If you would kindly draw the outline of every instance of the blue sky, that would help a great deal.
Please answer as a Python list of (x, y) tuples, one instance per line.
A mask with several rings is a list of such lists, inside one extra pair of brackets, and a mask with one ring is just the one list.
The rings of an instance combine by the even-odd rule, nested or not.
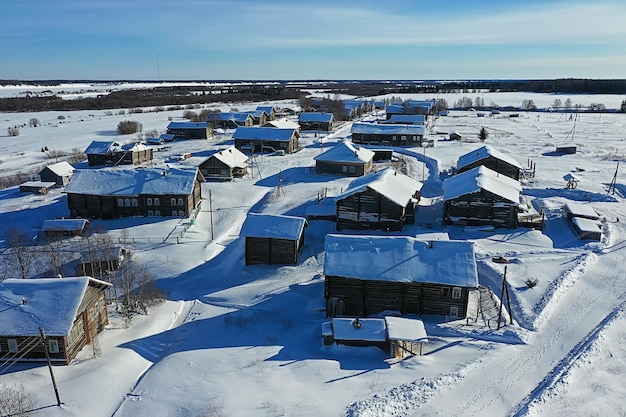
[(571, 1), (527, 0), (523, 2), (500, 0), (383, 1), (321, 0), (310, 2), (279, 0), (254, 1), (172, 0), (0, 0), (0, 79), (191, 80), (229, 79), (265, 80), (280, 79), (429, 79), (584, 78), (626, 78), (626, 2), (622, 0)]

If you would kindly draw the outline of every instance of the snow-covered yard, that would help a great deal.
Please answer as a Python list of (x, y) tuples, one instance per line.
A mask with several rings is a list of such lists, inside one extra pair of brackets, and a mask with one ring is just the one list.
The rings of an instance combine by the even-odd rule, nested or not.
[[(125, 329), (121, 317), (111, 307), (111, 323), (99, 338), (102, 354), (95, 359), (87, 346), (70, 366), (54, 366), (63, 406), (57, 407), (47, 368), (40, 365), (0, 364), (0, 383), (22, 383), (37, 395), (42, 416), (293, 416), (344, 415), (348, 416), (615, 415), (626, 413), (624, 404), (626, 355), (624, 350), (626, 271), (622, 265), (626, 214), (623, 175), (618, 171), (615, 193), (606, 193), (618, 165), (626, 153), (625, 114), (609, 114), (521, 113), (515, 118), (506, 112), (477, 118), (476, 112), (453, 112), (429, 125), (426, 137), (436, 140), (436, 147), (398, 150), (403, 162), (396, 165), (421, 182), (424, 171), (424, 198), (416, 215), (416, 224), (405, 228), (404, 236), (446, 231), (451, 238), (474, 241), (481, 285), (499, 297), (505, 265), (491, 261), (499, 255), (510, 261), (506, 266), (514, 324), (496, 329), (498, 303), (476, 296), (469, 319), (451, 321), (435, 316), (423, 317), (429, 339), (421, 356), (390, 360), (380, 349), (323, 345), (320, 326), (326, 320), (323, 287), (324, 237), (335, 230), (333, 222), (310, 220), (300, 261), (296, 266), (244, 266), (243, 242), (238, 233), (248, 211), (301, 216), (321, 195), (336, 196), (350, 184), (350, 178), (315, 174), (313, 156), (344, 139), (350, 134), (349, 122), (327, 136), (303, 132), (298, 153), (283, 156), (258, 155), (248, 177), (225, 183), (202, 183), (202, 209), (192, 225), (180, 218), (146, 222), (141, 218), (91, 222), (117, 237), (124, 233), (136, 242), (131, 245), (132, 255), (156, 273), (159, 285), (171, 292), (167, 301)], [(527, 229), (483, 231), (441, 226), (441, 189), (446, 170), (454, 166), (458, 157), (482, 145), (476, 137), (482, 126), (490, 133), (486, 143), (516, 159), (522, 166), (536, 166), (535, 176), (523, 180), (524, 193), (536, 208), (545, 212), (544, 231)], [(60, 150), (83, 149), (93, 140), (133, 140), (135, 135), (120, 136), (114, 131), (120, 120), (139, 120), (146, 130), (164, 130), (170, 118), (180, 118), (182, 111), (106, 116), (103, 111), (76, 112), (50, 113), (1, 114), (0, 128), (0, 176), (19, 170), (37, 170), (51, 162), (40, 148)], [(22, 194), (14, 187), (0, 191), (1, 225), (16, 225), (36, 235), (44, 219), (69, 215), (64, 195), (57, 189), (44, 196)], [(589, 203), (601, 216), (603, 237), (600, 242), (580, 240), (567, 220), (563, 207), (568, 201)], [(230, 131), (211, 140), (173, 142), (171, 151), (155, 152), (155, 165), (170, 164), (175, 155), (232, 145)], [(551, 105), (554, 95), (477, 94), (500, 105), (516, 105), (530, 97), (542, 108)], [(621, 97), (571, 96), (574, 103), (604, 102), (609, 107), (618, 107)], [(33, 116), (41, 120), (42, 126), (21, 128), (19, 137), (5, 137), (7, 126), (27, 124)], [(575, 171), (580, 181), (576, 189), (566, 189), (563, 175)], [(560, 144), (577, 145), (576, 155), (558, 155), (553, 151)], [(447, 141), (450, 131), (476, 141)], [(525, 280), (536, 279), (538, 284), (530, 289)], [(257, 104), (236, 104), (241, 110)]]

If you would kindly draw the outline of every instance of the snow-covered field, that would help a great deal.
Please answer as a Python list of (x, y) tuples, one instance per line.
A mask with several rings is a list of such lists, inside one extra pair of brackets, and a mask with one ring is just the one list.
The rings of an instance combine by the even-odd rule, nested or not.
[[(128, 330), (113, 309), (110, 324), (99, 338), (102, 354), (95, 359), (87, 346), (70, 366), (54, 367), (63, 405), (58, 408), (45, 366), (0, 364), (0, 383), (22, 383), (37, 395), (41, 415), (52, 416), (463, 416), (626, 415), (626, 364), (624, 298), (626, 290), (626, 268), (622, 267), (626, 237), (623, 175), (618, 171), (615, 194), (606, 194), (618, 162), (626, 156), (626, 114), (580, 114), (577, 119), (558, 113), (521, 113), (514, 119), (506, 113), (478, 118), (475, 112), (452, 112), (429, 126), (427, 137), (437, 140), (435, 148), (398, 149), (408, 173), (425, 184), (416, 224), (402, 231), (406, 236), (445, 230), (452, 239), (466, 239), (475, 242), (481, 283), (499, 296), (504, 265), (491, 262), (493, 256), (506, 256), (514, 324), (496, 330), (497, 305), (465, 320), (446, 322), (442, 316), (423, 318), (431, 342), (424, 346), (423, 356), (391, 360), (377, 349), (323, 345), (319, 328), (324, 318), (323, 280), (324, 236), (334, 231), (333, 222), (310, 221), (304, 247), (299, 266), (244, 266), (243, 243), (237, 234), (248, 211), (301, 216), (322, 191), (335, 196), (350, 183), (349, 179), (313, 173), (314, 155), (349, 135), (350, 123), (327, 136), (303, 133), (300, 152), (291, 155), (258, 157), (252, 176), (228, 183), (203, 183), (203, 197), (212, 197), (214, 231), (207, 202), (180, 241), (133, 244), (133, 255), (157, 274), (159, 285), (171, 291), (169, 299), (146, 316), (137, 316)], [(462, 228), (441, 226), (440, 197), (444, 172), (456, 163), (457, 157), (479, 147), (482, 143), (444, 141), (452, 130), (474, 140), (483, 125), (490, 132), (486, 143), (517, 159), (523, 165), (536, 164), (536, 176), (523, 182), (524, 194), (547, 213), (544, 232), (526, 229), (465, 232)], [(50, 162), (40, 148), (68, 151), (85, 148), (93, 140), (134, 140), (137, 135), (119, 136), (115, 130), (120, 120), (139, 120), (145, 129), (165, 130), (170, 118), (180, 118), (182, 111), (106, 116), (103, 111), (0, 114), (0, 175), (39, 169)], [(17, 225), (36, 234), (44, 219), (69, 215), (63, 193), (57, 189), (45, 196), (23, 195), (15, 188), (0, 190), (1, 240), (7, 225)], [(601, 242), (580, 241), (568, 223), (562, 208), (567, 201), (588, 202), (602, 216), (604, 237)], [(187, 220), (173, 219), (147, 223), (134, 219), (95, 222), (117, 236), (125, 229), (141, 243), (147, 237), (161, 238), (185, 228)], [(171, 163), (171, 156), (231, 145), (230, 131), (209, 141), (173, 142), (171, 151), (155, 152), (156, 163)], [(550, 107), (555, 95), (478, 93), (458, 95), (479, 96), (505, 107), (531, 98), (540, 107)], [(619, 107), (621, 96), (558, 96), (583, 105), (600, 102), (611, 108)], [(42, 126), (21, 128), (19, 137), (6, 137), (7, 127), (25, 124), (34, 116), (40, 119)], [(578, 154), (557, 156), (553, 151), (558, 144), (578, 145)], [(564, 175), (575, 170), (581, 180), (577, 189), (565, 189)], [(526, 287), (526, 278), (539, 279), (535, 288)], [(239, 109), (255, 108), (256, 104), (237, 103)], [(440, 96), (452, 104), (458, 96)], [(227, 110), (231, 105), (212, 106)]]

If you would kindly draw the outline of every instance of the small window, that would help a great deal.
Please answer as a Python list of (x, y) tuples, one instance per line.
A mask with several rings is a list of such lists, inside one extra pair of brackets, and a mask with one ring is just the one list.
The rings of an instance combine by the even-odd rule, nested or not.
[(183, 217), (185, 216), (185, 212), (182, 210), (181, 209), (178, 213), (178, 215)]
[(342, 165), (342, 173), (347, 173), (348, 171), (348, 167), (344, 165), (343, 167)]
[(138, 207), (138, 200), (135, 198), (134, 198), (130, 201), (132, 202), (132, 206), (134, 207)]
[(15, 353), (18, 352), (18, 343), (16, 339), (8, 339), (7, 342), (8, 342), (9, 352)]
[(160, 210), (156, 210), (155, 212), (155, 216), (161, 216), (161, 212)]
[(462, 292), (460, 287), (453, 287), (452, 292), (452, 298), (456, 299), (460, 299), (461, 298), (461, 294)]
[(59, 353), (59, 345), (58, 340), (54, 339), (50, 339), (48, 342), (48, 347), (49, 353)]
[(349, 174), (350, 173), (354, 173), (355, 171), (355, 167), (352, 165), (348, 167)]
[(402, 135), (401, 137), (401, 141), (405, 141), (407, 140), (407, 136), (406, 135)]
[(123, 207), (124, 205), (124, 200), (120, 198), (120, 199), (117, 200), (118, 204), (118, 207)]
[(153, 200), (152, 198), (148, 198), (146, 199), (146, 203), (148, 206), (152, 206), (153, 204)]
[(148, 210), (147, 215), (151, 217), (152, 216), (154, 216), (154, 214), (153, 210)]
[(179, 206), (183, 206), (184, 204), (184, 200), (182, 198), (178, 198), (178, 204)]
[(171, 205), (174, 206), (176, 205), (176, 198), (171, 198)]
[(130, 199), (126, 198), (124, 201), (124, 203), (125, 207), (129, 207), (131, 206), (131, 202)]
[(220, 172), (222, 176), (229, 176), (229, 170), (227, 169), (221, 169)]
[(450, 316), (457, 317), (458, 317), (459, 313), (458, 307), (456, 306), (451, 306), (450, 309)]
[(393, 135), (395, 136), (392, 136), (392, 141), (396, 142), (397, 140), (397, 136)]
[(450, 288), (448, 287), (442, 287), (441, 290), (441, 296), (444, 297), (449, 297), (450, 295)]
[(155, 206), (159, 206), (160, 204), (160, 199), (158, 198), (154, 198), (154, 200), (153, 201)]

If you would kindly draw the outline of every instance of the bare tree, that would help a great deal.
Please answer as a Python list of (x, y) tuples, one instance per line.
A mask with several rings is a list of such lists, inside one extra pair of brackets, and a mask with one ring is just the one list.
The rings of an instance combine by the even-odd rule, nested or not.
[(67, 253), (64, 253), (63, 248), (63, 244), (61, 240), (57, 238), (49, 238), (47, 243), (43, 251), (40, 251), (47, 265), (49, 265), (51, 274), (54, 276), (62, 275), (64, 271), (63, 272), (63, 267), (67, 260)]
[(27, 279), (33, 265), (33, 261), (32, 240), (29, 234), (24, 230), (13, 227), (6, 231), (6, 243), (8, 247), (9, 261), (13, 267), (18, 270), (22, 279)]
[(31, 118), (29, 121), (29, 126), (32, 127), (36, 127), (40, 125), (41, 124), (39, 119), (35, 118)]
[(37, 405), (36, 397), (30, 392), (25, 389), (23, 385), (15, 386), (11, 386), (4, 384), (0, 384), (0, 416), (22, 417), (26, 417), (34, 415), (34, 411)]

